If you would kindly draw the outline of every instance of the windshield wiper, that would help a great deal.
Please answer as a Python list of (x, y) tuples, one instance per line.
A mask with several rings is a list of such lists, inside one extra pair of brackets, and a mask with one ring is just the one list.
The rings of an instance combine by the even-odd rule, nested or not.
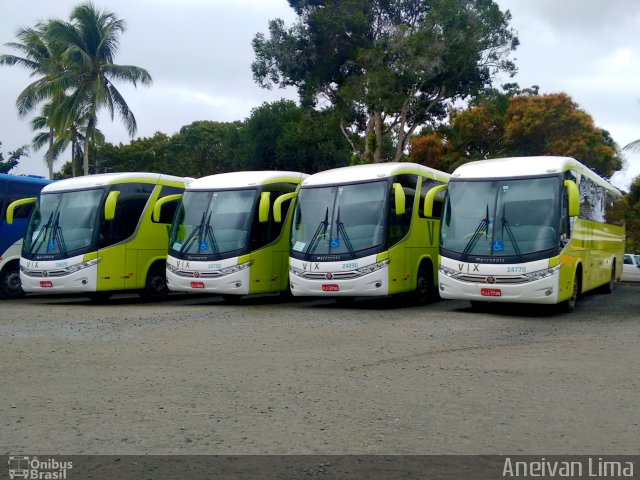
[(46, 238), (46, 233), (50, 227), (53, 216), (53, 212), (52, 211), (46, 223), (44, 226), (39, 232), (33, 242), (31, 250), (31, 253), (37, 253), (38, 247), (38, 241), (42, 236), (42, 244)]
[(304, 251), (305, 258), (308, 258), (315, 250), (320, 242), (321, 236), (325, 236), (328, 228), (328, 206), (325, 213), (325, 219), (320, 222), (305, 252)]
[(54, 242), (57, 242), (60, 253), (66, 256), (67, 254), (66, 244), (65, 243), (62, 232), (62, 228), (59, 225), (60, 212), (57, 212), (55, 219), (52, 226), (52, 235)]
[(508, 236), (513, 246), (515, 251), (519, 258), (522, 263), (523, 258), (520, 250), (514, 235), (508, 222), (506, 218), (506, 208), (503, 208), (503, 212), (501, 220), (502, 226), (502, 235), (504, 238), (504, 230), (506, 230)]
[(486, 238), (488, 238), (488, 229), (489, 219), (488, 204), (486, 207), (486, 216), (480, 222), (473, 233), (471, 238), (465, 247), (462, 253), (462, 260), (464, 260), (473, 249), (484, 232)]
[(343, 223), (340, 220), (340, 208), (338, 208), (337, 217), (336, 223), (338, 228), (338, 235), (342, 234), (343, 240), (351, 256), (355, 258), (356, 255)]
[[(206, 240), (208, 239), (212, 249), (213, 253), (219, 256), (219, 251), (213, 230), (213, 228), (210, 224), (210, 221), (212, 213), (210, 210), (207, 221), (204, 227), (204, 239)], [(201, 249), (202, 241), (199, 246), (199, 254)]]
[(193, 231), (189, 235), (186, 239), (180, 250), (180, 253), (184, 253), (192, 244), (196, 237), (202, 230), (205, 218), (206, 210), (202, 215), (201, 221), (199, 225), (195, 227)]

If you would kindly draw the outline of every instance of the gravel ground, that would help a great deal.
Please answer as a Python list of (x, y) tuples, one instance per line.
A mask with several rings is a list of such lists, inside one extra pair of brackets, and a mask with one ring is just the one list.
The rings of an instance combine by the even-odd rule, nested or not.
[(614, 295), (584, 295), (572, 315), (556, 315), (548, 309), (517, 304), (477, 314), (465, 302), (442, 301), (423, 307), (407, 307), (404, 300), (357, 301), (346, 308), (325, 300), (283, 302), (277, 297), (252, 298), (234, 306), (223, 303), (216, 297), (173, 296), (166, 302), (141, 304), (134, 295), (120, 295), (106, 305), (95, 305), (84, 298), (33, 297), (0, 303), (0, 362), (3, 383), (0, 389), (0, 451), (7, 455), (19, 452), (45, 452), (51, 454), (555, 454), (640, 454), (640, 284), (619, 284)]

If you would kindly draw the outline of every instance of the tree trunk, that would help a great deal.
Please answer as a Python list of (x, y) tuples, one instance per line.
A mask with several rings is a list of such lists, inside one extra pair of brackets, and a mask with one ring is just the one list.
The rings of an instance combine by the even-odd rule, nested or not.
[(76, 139), (72, 140), (71, 151), (71, 159), (72, 173), (72, 177), (76, 177)]
[(365, 134), (365, 147), (364, 151), (363, 158), (364, 163), (373, 163), (373, 152), (376, 148), (375, 142), (376, 144), (375, 131), (375, 112), (371, 112), (368, 119)]
[(375, 149), (373, 155), (373, 163), (379, 163), (382, 161), (383, 141), (383, 131), (382, 112), (376, 111), (374, 113), (375, 135), (376, 142), (375, 145)]
[(53, 174), (54, 152), (53, 148), (54, 138), (54, 134), (53, 127), (50, 126), (49, 131), (49, 149), (47, 155), (47, 164), (49, 175), (49, 179), (53, 181)]

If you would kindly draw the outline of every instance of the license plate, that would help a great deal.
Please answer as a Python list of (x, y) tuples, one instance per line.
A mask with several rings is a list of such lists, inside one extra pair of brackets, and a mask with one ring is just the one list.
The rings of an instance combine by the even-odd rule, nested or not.
[(204, 283), (202, 282), (191, 282), (191, 288), (202, 289), (206, 288), (205, 287)]
[(45, 288), (51, 288), (53, 286), (51, 281), (40, 281), (40, 287)]
[(500, 289), (486, 288), (482, 288), (480, 292), (482, 296), (497, 297), (501, 297), (502, 293)]
[(339, 285), (335, 284), (323, 284), (322, 286), (322, 290), (326, 292), (335, 292), (339, 291)]

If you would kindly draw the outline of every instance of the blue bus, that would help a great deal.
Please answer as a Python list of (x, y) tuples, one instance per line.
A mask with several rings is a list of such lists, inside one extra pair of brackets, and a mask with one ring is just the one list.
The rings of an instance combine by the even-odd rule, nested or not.
[(9, 225), (6, 218), (7, 207), (12, 202), (20, 199), (36, 197), (42, 188), (52, 182), (41, 177), (31, 176), (20, 176), (5, 174), (0, 174), (0, 298), (10, 299), (21, 297), (24, 293), (20, 285), (19, 272), (19, 263), (22, 245), (22, 240), (34, 203), (28, 203), (15, 208), (13, 224)]

